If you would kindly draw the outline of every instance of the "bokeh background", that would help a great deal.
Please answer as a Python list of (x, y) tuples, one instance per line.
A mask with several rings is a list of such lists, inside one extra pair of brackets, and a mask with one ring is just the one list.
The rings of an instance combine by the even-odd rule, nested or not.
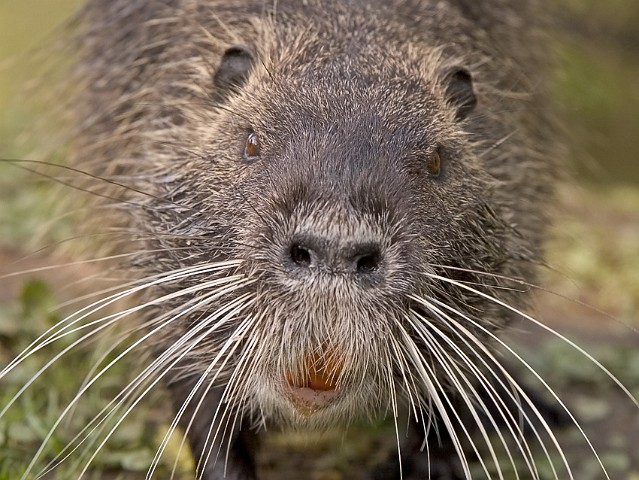
[[(639, 103), (639, 0), (558, 0), (552, 4), (557, 25), (553, 47), (558, 61), (552, 84), (558, 110), (563, 117), (574, 175), (560, 190), (556, 221), (548, 245), (547, 267), (542, 273), (545, 290), (538, 293), (534, 312), (549, 326), (576, 340), (599, 359), (639, 398)], [(38, 159), (38, 141), (45, 150), (49, 149), (48, 129), (39, 119), (49, 118), (46, 103), (28, 101), (31, 83), (38, 83), (38, 92), (47, 86), (37, 79), (57, 61), (47, 56), (47, 46), (59, 37), (61, 26), (79, 4), (78, 0), (1, 0), (0, 13), (0, 369), (42, 331), (61, 318), (54, 306), (76, 295), (86, 271), (75, 268), (46, 268), (68, 262), (50, 246), (70, 235), (63, 220), (52, 213), (52, 182), (22, 170), (12, 159)], [(511, 337), (513, 342), (528, 345), (526, 359), (554, 384), (584, 423), (614, 480), (638, 480), (639, 472), (639, 411), (596, 367), (568, 345), (541, 330), (522, 324)], [(59, 366), (41, 385), (20, 399), (0, 420), (0, 479), (12, 479), (42, 439), (76, 385), (72, 363)], [(161, 396), (120, 430), (96, 466), (96, 478), (144, 478), (144, 468), (166, 428), (167, 416)], [(357, 465), (370, 461), (372, 447), (363, 445), (333, 456), (329, 447), (320, 450), (317, 470), (309, 469), (309, 478), (326, 479), (357, 478)], [(281, 471), (293, 471), (307, 446), (289, 438), (278, 438), (262, 460), (269, 478), (290, 478)], [(44, 356), (25, 363), (24, 369), (0, 383), (0, 406), (4, 404), (53, 350), (44, 350)], [(117, 391), (117, 376), (125, 374), (126, 366), (114, 372), (114, 383), (86, 399), (76, 413), (76, 424), (91, 418), (110, 390)], [(567, 450), (579, 463), (579, 480), (603, 479), (591, 455), (577, 447)], [(63, 433), (54, 437), (54, 450), (70, 440)], [(42, 137), (24, 136), (35, 124)], [(342, 441), (342, 436), (328, 436), (328, 446)], [(573, 445), (574, 432), (565, 432), (566, 444)], [(288, 466), (277, 456), (282, 449), (287, 452)]]

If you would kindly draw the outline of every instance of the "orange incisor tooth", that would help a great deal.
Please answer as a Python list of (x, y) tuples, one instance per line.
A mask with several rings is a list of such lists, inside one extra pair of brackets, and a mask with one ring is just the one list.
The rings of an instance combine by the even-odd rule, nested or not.
[(341, 356), (336, 354), (334, 350), (330, 349), (318, 353), (314, 352), (305, 356), (303, 373), (297, 375), (287, 374), (287, 382), (292, 386), (302, 388), (308, 388), (320, 391), (328, 391), (335, 390), (337, 382), (343, 367), (344, 361)]
[(316, 390), (324, 391), (335, 390), (337, 381), (343, 367), (343, 358), (336, 354), (334, 350), (327, 350), (320, 353), (314, 353), (305, 357), (305, 368), (307, 380), (307, 387)]

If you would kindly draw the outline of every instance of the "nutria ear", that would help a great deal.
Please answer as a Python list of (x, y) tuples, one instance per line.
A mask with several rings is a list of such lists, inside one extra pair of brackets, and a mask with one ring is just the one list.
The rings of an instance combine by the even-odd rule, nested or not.
[(241, 45), (235, 45), (226, 49), (223, 55), (219, 66), (214, 76), (213, 81), (218, 90), (216, 93), (222, 97), (226, 96), (227, 92), (235, 90), (239, 87), (244, 84), (254, 63), (255, 57), (253, 53), (248, 47)]
[(471, 75), (469, 71), (463, 68), (458, 68), (452, 70), (446, 77), (447, 84), (446, 89), (446, 94), (449, 101), (457, 110), (456, 117), (457, 122), (463, 120), (474, 108), (477, 102), (473, 89), (473, 85)]

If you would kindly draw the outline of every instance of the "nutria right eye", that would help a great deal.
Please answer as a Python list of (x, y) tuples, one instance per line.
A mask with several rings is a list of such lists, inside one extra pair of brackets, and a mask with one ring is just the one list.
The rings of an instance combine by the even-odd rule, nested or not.
[(243, 156), (246, 161), (252, 161), (258, 158), (260, 154), (260, 147), (258, 138), (255, 132), (250, 132), (247, 137), (244, 150)]

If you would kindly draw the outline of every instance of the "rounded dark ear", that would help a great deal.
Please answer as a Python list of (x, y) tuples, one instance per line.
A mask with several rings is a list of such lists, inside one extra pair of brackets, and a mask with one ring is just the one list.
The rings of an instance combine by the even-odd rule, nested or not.
[(446, 88), (446, 94), (449, 101), (457, 110), (456, 117), (457, 122), (463, 120), (474, 108), (477, 102), (473, 89), (473, 84), (471, 75), (469, 71), (463, 68), (458, 68), (451, 71), (446, 78), (447, 83)]
[(228, 91), (233, 91), (244, 84), (253, 65), (255, 60), (254, 54), (248, 47), (241, 45), (235, 45), (226, 49), (213, 79), (214, 84), (218, 89), (217, 94), (224, 97)]

